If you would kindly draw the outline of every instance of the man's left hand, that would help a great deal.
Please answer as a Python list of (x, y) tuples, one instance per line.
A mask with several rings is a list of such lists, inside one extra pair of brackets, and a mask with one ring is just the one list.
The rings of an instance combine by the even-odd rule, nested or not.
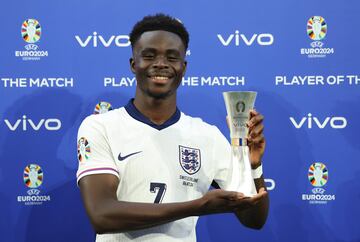
[(247, 123), (249, 130), (247, 140), (250, 153), (250, 159), (252, 168), (254, 169), (261, 165), (261, 161), (265, 148), (266, 143), (264, 138), (263, 131), (264, 127), (263, 122), (264, 116), (259, 113), (255, 110), (254, 109), (250, 110), (250, 115), (249, 120)]

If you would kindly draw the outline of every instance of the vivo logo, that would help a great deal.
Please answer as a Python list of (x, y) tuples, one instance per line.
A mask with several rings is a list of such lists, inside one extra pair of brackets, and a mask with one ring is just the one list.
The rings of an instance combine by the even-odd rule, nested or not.
[(269, 179), (264, 179), (265, 183), (266, 183), (266, 187), (268, 191), (276, 189), (275, 188), (275, 181), (273, 179), (267, 178)]
[(114, 43), (116, 46), (121, 47), (127, 47), (131, 45), (128, 35), (116, 35), (118, 36), (113, 35), (108, 38), (106, 38), (102, 36), (97, 34), (97, 32), (93, 32), (93, 35), (88, 36), (84, 39), (80, 38), (80, 36), (76, 35), (75, 38), (80, 45), (83, 48), (89, 45), (93, 47), (98, 47), (98, 45), (105, 47), (109, 47), (110, 46)]
[(346, 127), (347, 125), (347, 120), (343, 117), (327, 117), (324, 119), (319, 118), (315, 117), (310, 113), (306, 117), (302, 117), (301, 120), (297, 121), (292, 117), (290, 117), (290, 120), (296, 129), (299, 129), (303, 127), (306, 127), (310, 129), (314, 127), (316, 128), (324, 129), (324, 128), (329, 126), (334, 129), (342, 129)]
[(4, 121), (8, 128), (12, 131), (21, 130), (25, 131), (29, 130), (33, 130), (37, 131), (41, 129), (42, 127), (46, 129), (46, 130), (53, 131), (59, 130), (61, 127), (61, 120), (52, 118), (48, 119), (40, 119), (39, 122), (34, 121), (31, 119), (26, 117), (26, 115), (23, 115), (21, 119), (16, 120), (15, 123), (11, 123), (8, 119), (5, 119)]
[(247, 128), (246, 123), (246, 119), (244, 123), (244, 121), (236, 120), (235, 119), (232, 121), (233, 127), (238, 128)]
[(224, 46), (228, 46), (233, 43), (235, 46), (239, 46), (242, 42), (246, 44), (244, 45), (250, 46), (254, 44), (255, 43), (259, 45), (264, 46), (272, 45), (274, 41), (274, 39), (273, 35), (268, 33), (254, 34), (250, 36), (246, 36), (245, 34), (239, 34), (239, 30), (236, 30), (235, 33), (225, 37), (220, 34), (217, 34), (217, 36), (220, 41)]

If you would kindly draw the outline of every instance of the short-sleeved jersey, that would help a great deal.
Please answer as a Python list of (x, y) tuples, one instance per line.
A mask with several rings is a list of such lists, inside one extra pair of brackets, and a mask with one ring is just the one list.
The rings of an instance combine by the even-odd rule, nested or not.
[[(204, 122), (200, 119), (188, 116), (178, 110), (167, 122), (159, 126), (154, 124), (139, 112), (130, 100), (126, 106), (103, 114), (89, 116), (82, 123), (78, 132), (78, 153), (79, 167), (77, 173), (77, 181), (86, 176), (96, 174), (111, 174), (119, 177), (119, 185), (117, 191), (117, 197), (119, 201), (154, 203), (168, 203), (189, 201), (200, 198), (207, 192), (213, 180), (222, 188), (227, 188), (232, 169), (231, 158), (231, 149), (227, 140), (217, 128)], [(159, 242), (184, 241), (196, 241), (195, 227), (198, 217), (189, 217), (183, 219), (147, 229), (139, 230), (123, 233), (117, 233), (97, 235), (96, 241), (154, 241)]]

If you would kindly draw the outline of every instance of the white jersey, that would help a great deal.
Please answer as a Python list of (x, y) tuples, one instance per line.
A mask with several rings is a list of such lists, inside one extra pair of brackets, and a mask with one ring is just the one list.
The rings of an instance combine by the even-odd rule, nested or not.
[[(84, 176), (96, 174), (111, 174), (119, 178), (119, 185), (117, 191), (117, 197), (119, 201), (154, 203), (165, 203), (182, 202), (201, 198), (207, 191), (214, 180), (220, 187), (225, 189), (230, 179), (232, 167), (230, 160), (231, 154), (231, 149), (227, 140), (217, 128), (204, 122), (200, 119), (188, 116), (178, 111), (164, 124), (159, 126), (154, 124), (140, 113), (130, 101), (126, 106), (100, 115), (91, 115), (84, 120), (79, 129), (78, 136), (78, 151), (79, 167), (77, 173), (77, 182)], [(187, 241), (196, 242), (196, 234), (195, 227), (198, 217), (190, 217), (147, 229), (128, 232), (97, 235), (96, 241), (100, 242), (109, 241), (152, 241), (156, 242)]]

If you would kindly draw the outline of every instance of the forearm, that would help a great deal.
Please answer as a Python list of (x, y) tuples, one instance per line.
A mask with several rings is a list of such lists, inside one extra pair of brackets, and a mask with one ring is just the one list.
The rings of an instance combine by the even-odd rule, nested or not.
[[(256, 229), (261, 229), (262, 227), (265, 223), (267, 218), (269, 206), (269, 199), (268, 195), (262, 198), (258, 203), (251, 207), (245, 210), (236, 209), (235, 212), (236, 215), (242, 224), (248, 227)], [(261, 178), (255, 179), (254, 180), (255, 186), (258, 193), (261, 188), (266, 190), (266, 188), (263, 176), (259, 177)]]
[(200, 199), (186, 202), (162, 204), (142, 203), (138, 203), (118, 201), (109, 199), (101, 204), (100, 208), (92, 209), (92, 211), (98, 211), (95, 213), (89, 213), (93, 225), (97, 233), (122, 232), (147, 228), (159, 225), (180, 219), (187, 217), (200, 215), (200, 208), (201, 204)]
[(191, 216), (199, 216), (207, 214), (230, 212), (234, 212), (236, 208), (243, 206), (248, 206), (254, 204), (258, 200), (251, 198), (244, 198), (243, 194), (232, 191), (227, 191), (219, 189), (212, 190), (206, 193), (203, 197), (193, 200), (184, 202), (159, 204), (155, 203), (141, 203), (118, 201), (116, 193), (118, 186), (118, 178), (112, 175), (104, 174), (86, 176), (81, 179), (79, 183), (82, 196), (87, 213), (96, 232), (99, 233), (123, 232), (148, 228)]

